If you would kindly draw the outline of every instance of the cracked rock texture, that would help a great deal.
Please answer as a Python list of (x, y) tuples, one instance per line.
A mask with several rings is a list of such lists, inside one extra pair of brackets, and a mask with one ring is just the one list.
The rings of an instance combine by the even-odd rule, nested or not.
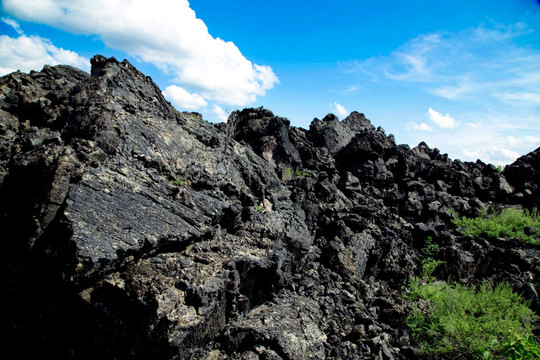
[(429, 235), (441, 248), (436, 258), (445, 261), (436, 274), (442, 278), (471, 284), (483, 278), (495, 282), (508, 281), (538, 308), (539, 249), (511, 239), (488, 239), (460, 236), (451, 222), (455, 214), (477, 216), (484, 207), (519, 206), (530, 209), (539, 206), (540, 148), (498, 172), (493, 165), (456, 161), (423, 143), (413, 148), (396, 144), (393, 138), (356, 111), (341, 122), (332, 114), (312, 123), (309, 130), (291, 127), (289, 121), (263, 108), (232, 112), (228, 123), (214, 125), (203, 120), (199, 114), (175, 111), (149, 77), (140, 73), (129, 63), (97, 56), (93, 58), (91, 75), (68, 66), (45, 66), (41, 72), (13, 73), (0, 79), (0, 225), (5, 252), (1, 267), (7, 283), (5, 325), (8, 334), (5, 353), (8, 359), (42, 358), (159, 359), (408, 359), (422, 358), (403, 323), (410, 306), (401, 296), (410, 277), (420, 273), (421, 249)]

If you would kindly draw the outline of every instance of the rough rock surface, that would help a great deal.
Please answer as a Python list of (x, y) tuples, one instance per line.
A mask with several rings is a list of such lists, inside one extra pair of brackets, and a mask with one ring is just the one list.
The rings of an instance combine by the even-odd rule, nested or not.
[(456, 213), (474, 217), (486, 206), (519, 205), (530, 209), (539, 205), (540, 148), (498, 172), (493, 165), (456, 161), (423, 143), (412, 149), (396, 142), (356, 111), (341, 122), (331, 114), (312, 123), (309, 130), (291, 127), (289, 121), (263, 108), (235, 111), (227, 124), (211, 125), (198, 114), (175, 111), (152, 81), (127, 62), (95, 56), (90, 74), (67, 66), (45, 67), (41, 72), (13, 73), (0, 79), (0, 226), (6, 253), (1, 265), (7, 281), (5, 325), (7, 329), (6, 358), (18, 359), (36, 357), (126, 359), (413, 359), (421, 357), (403, 322), (410, 306), (401, 297), (410, 276), (420, 274), (421, 249), (429, 235), (441, 247), (437, 258), (445, 261), (436, 275), (469, 284), (481, 279), (509, 282), (532, 301), (534, 309), (540, 306), (536, 287), (540, 257), (539, 249), (511, 239), (486, 239), (461, 236), (450, 222)]

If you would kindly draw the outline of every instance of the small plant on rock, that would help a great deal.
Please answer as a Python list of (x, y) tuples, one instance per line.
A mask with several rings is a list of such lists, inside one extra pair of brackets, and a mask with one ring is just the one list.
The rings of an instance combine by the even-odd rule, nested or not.
[(287, 167), (282, 170), (282, 180), (285, 181), (292, 179), (293, 175), (292, 171), (290, 167)]
[(170, 183), (176, 186), (179, 186), (180, 187), (184, 185), (186, 181), (184, 178), (178, 178), (174, 180)]
[(311, 174), (309, 172), (302, 170), (296, 170), (295, 172), (295, 176), (298, 177), (300, 176), (311, 177)]

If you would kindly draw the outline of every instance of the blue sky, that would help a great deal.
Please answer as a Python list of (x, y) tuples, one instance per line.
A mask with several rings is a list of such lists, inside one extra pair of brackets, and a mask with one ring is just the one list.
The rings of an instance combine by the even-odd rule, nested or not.
[(180, 110), (197, 111), (209, 122), (223, 121), (230, 110), (263, 106), (291, 120), (292, 125), (307, 128), (314, 117), (321, 118), (331, 112), (343, 119), (352, 110), (363, 112), (374, 124), (395, 135), (396, 141), (414, 146), (423, 140), (454, 158), (473, 161), (477, 159), (503, 165), (540, 146), (540, 0), (362, 1), (274, 0), (270, 1), (158, 0), (3, 0), (0, 27), (0, 72), (40, 70), (43, 64), (66, 63), (89, 71), (89, 59), (96, 54), (126, 58), (158, 84), (168, 99)]

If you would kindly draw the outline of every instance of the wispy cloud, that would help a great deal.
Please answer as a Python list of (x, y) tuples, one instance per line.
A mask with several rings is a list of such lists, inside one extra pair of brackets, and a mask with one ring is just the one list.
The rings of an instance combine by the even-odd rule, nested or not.
[(418, 124), (415, 122), (411, 122), (413, 123), (407, 123), (406, 125), (406, 129), (408, 130), (432, 132), (433, 130), (433, 128), (428, 124), (424, 122)]
[(524, 105), (540, 105), (540, 91), (538, 92), (513, 92), (495, 93), (494, 96), (498, 97), (502, 101), (509, 104)]
[(461, 99), (474, 95), (483, 95), (487, 94), (491, 97), (513, 94), (521, 95), (528, 94), (528, 99), (533, 93), (535, 104), (538, 91), (532, 90), (540, 88), (540, 51), (531, 48), (518, 46), (514, 41), (521, 36), (529, 34), (534, 31), (522, 22), (509, 26), (495, 25), (491, 27), (482, 26), (457, 32), (440, 32), (421, 35), (409, 41), (388, 55), (355, 61), (348, 64), (349, 71), (358, 70), (369, 74), (375, 78), (384, 78), (396, 81), (416, 82), (425, 84), (426, 91), (438, 96), (454, 100)]
[(13, 27), (19, 35), (18, 37), (11, 37), (7, 35), (0, 35), (0, 75), (4, 75), (18, 70), (27, 72), (31, 70), (41, 70), (44, 64), (54, 65), (61, 64), (71, 65), (89, 71), (90, 67), (89, 59), (83, 57), (72, 51), (57, 47), (48, 39), (37, 36), (26, 36), (20, 28), (18, 23), (12, 19), (2, 18), (3, 22)]
[[(427, 111), (428, 122), (422, 122), (423, 113), (407, 117), (413, 121), (404, 124), (407, 142), (417, 140), (421, 133), (430, 140), (430, 144), (443, 147), (454, 156), (469, 160), (478, 155), (482, 160), (506, 163), (520, 154), (530, 151), (532, 146), (540, 146), (540, 115), (538, 111), (540, 104), (540, 51), (534, 47), (520, 45), (522, 37), (530, 36), (536, 30), (523, 23), (517, 23), (512, 25), (490, 24), (455, 32), (437, 32), (417, 36), (385, 56), (379, 56), (342, 64), (348, 71), (367, 75), (378, 85), (401, 90), (405, 86), (412, 91), (423, 95), (423, 101), (430, 101), (434, 104), (443, 104), (447, 110), (443, 113), (435, 110), (441, 105), (435, 105)], [(527, 141), (526, 136), (535, 141)]]
[(98, 35), (109, 47), (121, 50), (146, 62), (153, 64), (172, 77), (172, 81), (192, 93), (196, 93), (205, 99), (228, 105), (245, 105), (255, 100), (257, 96), (262, 96), (279, 81), (270, 66), (255, 64), (245, 58), (234, 43), (211, 36), (204, 22), (196, 17), (187, 0), (157, 0), (150, 2), (146, 0), (80, 0), (76, 1), (52, 0), (3, 0), (3, 6), (5, 11), (20, 19), (47, 24), (73, 33)]
[(10, 26), (14, 29), (17, 34), (21, 35), (25, 34), (24, 33), (20, 27), (20, 25), (14, 20), (9, 18), (3, 17), (0, 20), (6, 24)]

